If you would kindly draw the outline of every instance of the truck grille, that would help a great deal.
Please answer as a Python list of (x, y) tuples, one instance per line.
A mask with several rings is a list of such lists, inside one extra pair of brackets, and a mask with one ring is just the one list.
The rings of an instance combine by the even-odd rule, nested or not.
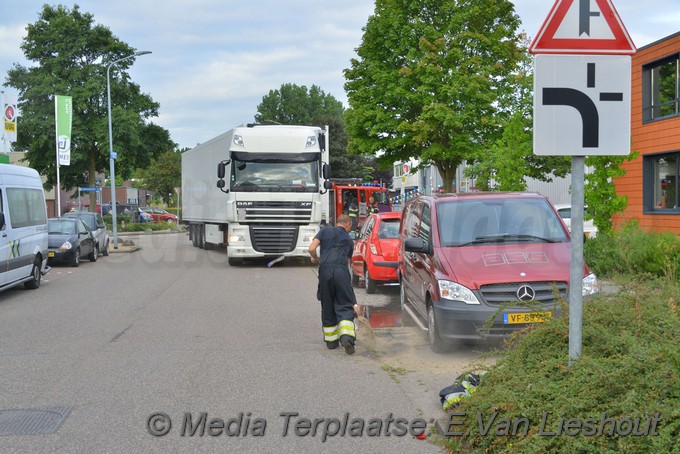
[(273, 201), (238, 201), (236, 207), (237, 207), (238, 219), (240, 223), (278, 223), (287, 222), (299, 224), (308, 224), (311, 220), (313, 202), (295, 202)]
[(545, 281), (543, 282), (530, 282), (508, 283), (481, 285), (480, 290), (481, 294), (485, 302), (492, 305), (499, 305), (503, 303), (521, 301), (518, 297), (518, 291), (521, 287), (526, 286), (530, 287), (535, 293), (533, 301), (540, 304), (549, 304), (557, 302), (556, 294), (566, 299), (568, 296), (568, 286), (566, 282), (559, 282)]
[(280, 254), (293, 251), (296, 245), (298, 236), (298, 226), (251, 226), (250, 229), (251, 242), (255, 251), (267, 254)]

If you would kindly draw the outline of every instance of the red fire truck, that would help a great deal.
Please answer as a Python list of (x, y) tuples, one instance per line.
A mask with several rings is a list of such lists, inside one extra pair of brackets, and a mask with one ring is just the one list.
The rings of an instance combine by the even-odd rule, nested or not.
[(378, 212), (387, 212), (392, 211), (392, 208), (387, 188), (377, 183), (361, 183), (359, 179), (332, 179), (333, 185), (329, 191), (330, 197), (330, 219), (334, 220), (341, 214), (349, 214), (350, 207), (355, 199), (358, 210), (358, 226), (361, 226), (364, 220), (371, 214), (370, 205), (370, 198), (373, 197), (374, 201), (374, 206)]

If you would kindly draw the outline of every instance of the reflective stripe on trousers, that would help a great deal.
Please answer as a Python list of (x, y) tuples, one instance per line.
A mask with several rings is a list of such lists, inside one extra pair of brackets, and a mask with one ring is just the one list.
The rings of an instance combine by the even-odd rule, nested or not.
[(339, 338), (339, 329), (338, 325), (334, 325), (336, 326), (325, 326), (323, 327), (324, 337), (324, 341), (326, 342), (330, 342), (337, 341)]
[(339, 335), (341, 336), (345, 335), (350, 337), (355, 338), (355, 326), (353, 321), (347, 320), (344, 320), (340, 321), (338, 326), (339, 330)]

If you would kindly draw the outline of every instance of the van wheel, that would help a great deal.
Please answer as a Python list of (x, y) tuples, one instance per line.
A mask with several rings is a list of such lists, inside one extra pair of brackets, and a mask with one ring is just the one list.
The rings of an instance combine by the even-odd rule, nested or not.
[(78, 267), (80, 263), (80, 248), (77, 248), (74, 252), (74, 253), (73, 257), (71, 261), (71, 265), (74, 267)]
[(439, 331), (437, 327), (437, 323), (434, 309), (432, 304), (428, 300), (428, 334), (430, 346), (432, 351), (436, 353), (440, 353), (448, 351), (452, 345), (448, 341), (444, 340), (440, 337)]
[(89, 256), (89, 260), (92, 262), (96, 262), (98, 258), (99, 253), (99, 249), (98, 245), (95, 245), (92, 252)]
[(39, 288), (41, 281), (41, 261), (40, 257), (36, 257), (35, 261), (32, 268), (31, 273), (32, 279), (24, 283), (24, 288), (33, 290)]
[(370, 276), (369, 272), (367, 268), (365, 268), (365, 284), (366, 292), (369, 294), (374, 294), (376, 290), (376, 281), (373, 280)]

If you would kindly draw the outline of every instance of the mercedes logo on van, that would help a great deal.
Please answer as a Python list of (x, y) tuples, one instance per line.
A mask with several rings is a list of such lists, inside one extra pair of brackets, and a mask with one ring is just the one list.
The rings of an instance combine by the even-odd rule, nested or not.
[(534, 300), (535, 296), (535, 290), (531, 287), (527, 285), (522, 285), (517, 291), (517, 298), (521, 301), (530, 301)]

